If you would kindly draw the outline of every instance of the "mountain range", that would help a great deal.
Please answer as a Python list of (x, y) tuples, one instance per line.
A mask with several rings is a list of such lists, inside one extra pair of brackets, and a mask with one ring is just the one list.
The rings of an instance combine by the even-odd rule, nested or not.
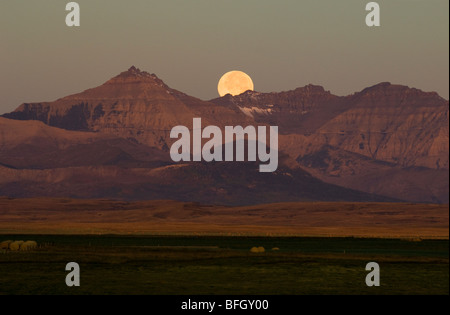
[[(109, 198), (133, 200), (166, 199), (228, 205), (241, 205), (295, 201), (401, 201), (431, 203), (449, 203), (449, 102), (433, 92), (429, 93), (404, 86), (382, 83), (347, 96), (336, 96), (319, 86), (310, 85), (291, 91), (276, 93), (247, 92), (238, 96), (229, 95), (208, 101), (201, 100), (171, 88), (155, 75), (133, 67), (109, 80), (101, 86), (51, 102), (22, 104), (14, 111), (0, 116), (0, 196), (21, 197), (47, 196), (81, 198)], [(170, 130), (177, 125), (192, 126), (192, 118), (202, 118), (203, 125), (227, 126), (270, 125), (279, 127), (280, 166), (275, 173), (261, 174), (258, 170), (259, 164), (250, 162), (175, 163), (170, 160), (169, 149), (175, 139), (170, 139)]]

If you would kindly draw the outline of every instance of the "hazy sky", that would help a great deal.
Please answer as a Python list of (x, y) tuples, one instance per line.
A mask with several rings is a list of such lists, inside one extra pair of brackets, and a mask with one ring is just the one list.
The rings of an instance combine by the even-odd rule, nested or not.
[(199, 98), (208, 99), (217, 97), (217, 84), (222, 74), (231, 70), (243, 70), (252, 77), (256, 90), (264, 92), (290, 90), (310, 83), (322, 85), (336, 95), (346, 95), (383, 81), (406, 85), (428, 91), (436, 91), (448, 100), (449, 92), (449, 0), (399, 0), (377, 1), (381, 7), (381, 28), (368, 28), (365, 23), (367, 1), (363, 0), (141, 0), (79, 0), (81, 11), (81, 28), (68, 28), (65, 23), (67, 0), (0, 0), (0, 113), (9, 112), (24, 102), (49, 101), (99, 85), (133, 65), (157, 75), (172, 87)]

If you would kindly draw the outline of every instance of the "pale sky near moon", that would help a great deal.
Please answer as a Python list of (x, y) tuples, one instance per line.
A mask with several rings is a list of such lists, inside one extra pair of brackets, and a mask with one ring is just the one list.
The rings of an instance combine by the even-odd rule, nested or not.
[(365, 23), (367, 0), (225, 0), (129, 0), (77, 0), (81, 8), (81, 28), (68, 28), (65, 24), (67, 0), (13, 1), (0, 1), (0, 114), (11, 111), (24, 102), (50, 101), (97, 86), (133, 65), (143, 70), (156, 74), (171, 87), (205, 100), (217, 97), (217, 83), (224, 73), (237, 69), (249, 74), (259, 92), (285, 91), (310, 84), (322, 85), (336, 95), (347, 95), (378, 83), (387, 81), (438, 93), (445, 98), (449, 98), (449, 0), (380, 0), (382, 28), (368, 28)]

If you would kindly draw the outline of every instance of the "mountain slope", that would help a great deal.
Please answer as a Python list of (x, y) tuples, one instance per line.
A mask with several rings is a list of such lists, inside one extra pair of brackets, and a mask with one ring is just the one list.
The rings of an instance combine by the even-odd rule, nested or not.
[(49, 125), (70, 130), (78, 130), (93, 131), (111, 134), (127, 139), (132, 139), (145, 145), (167, 150), (172, 142), (169, 137), (171, 128), (181, 125), (191, 128), (193, 118), (202, 117), (204, 124), (213, 124), (222, 127), (226, 125), (247, 125), (252, 121), (239, 110), (220, 106), (215, 106), (210, 103), (196, 99), (176, 90), (171, 89), (155, 75), (142, 71), (132, 66), (128, 71), (122, 73), (98, 87), (48, 103), (23, 104), (12, 113), (3, 116), (7, 118), (23, 120), (39, 120)]
[(361, 192), (325, 183), (300, 170), (288, 172), (284, 169), (276, 173), (260, 174), (257, 165), (250, 166), (245, 163), (232, 164), (223, 162), (218, 164), (195, 164), (175, 165), (149, 169), (141, 168), (125, 168), (114, 166), (91, 166), (44, 169), (13, 169), (0, 165), (0, 195), (19, 198), (49, 196), (53, 197), (90, 198), (99, 199), (103, 198), (133, 200), (173, 200), (199, 202), (209, 204), (236, 205), (247, 205), (279, 202), (283, 200), (288, 201), (373, 201), (377, 202), (398, 201), (394, 199)]
[(0, 118), (0, 165), (6, 166), (17, 169), (47, 169), (84, 166), (113, 165), (127, 167), (155, 167), (168, 164), (170, 159), (166, 154), (156, 149), (145, 146), (120, 138), (110, 135), (88, 132), (69, 131), (48, 126), (38, 121), (18, 121)]
[(345, 110), (347, 108), (346, 104), (342, 102), (343, 98), (333, 95), (320, 86), (308, 85), (308, 86), (291, 91), (276, 93), (263, 93), (248, 91), (238, 96), (234, 96), (228, 95), (221, 98), (211, 100), (213, 104), (233, 107), (237, 107), (248, 116), (252, 118), (257, 122), (276, 126), (280, 126), (280, 132), (283, 134), (295, 133), (300, 134), (307, 134), (314, 133), (318, 128), (329, 120)]
[(171, 161), (168, 153), (112, 135), (89, 132), (70, 131), (48, 126), (38, 121), (20, 121), (0, 118), (0, 194), (12, 197), (36, 197), (49, 196), (81, 198), (107, 198), (132, 200), (165, 199), (200, 202), (214, 204), (243, 205), (282, 201), (326, 200), (333, 201), (347, 200), (356, 201), (390, 201), (394, 199), (367, 194), (325, 183), (300, 170), (291, 170), (282, 165), (276, 173), (264, 174), (259, 173), (259, 162), (247, 163), (188, 163), (176, 164)]
[[(291, 200), (327, 200), (341, 197), (333, 193), (338, 185), (345, 189), (340, 192), (342, 199), (363, 200), (379, 194), (389, 200), (448, 203), (449, 135), (449, 103), (434, 93), (428, 93), (404, 86), (382, 83), (348, 96), (336, 96), (319, 86), (311, 85), (282, 93), (261, 93), (250, 91), (238, 96), (227, 96), (209, 101), (204, 101), (170, 88), (155, 75), (132, 67), (98, 87), (48, 103), (23, 104), (13, 112), (2, 116), (16, 120), (27, 120), (19, 127), (14, 127), (12, 120), (0, 119), (0, 165), (5, 179), (0, 194), (14, 194), (20, 191), (22, 183), (27, 182), (23, 195), (55, 194), (62, 196), (69, 191), (77, 192), (75, 196), (137, 198), (183, 198), (210, 202), (214, 201), (235, 204), (262, 201), (267, 195), (269, 203)], [(170, 139), (170, 129), (181, 124), (192, 129), (192, 118), (202, 118), (202, 125), (228, 126), (274, 125), (279, 127), (279, 150), (283, 158), (279, 169), (290, 176), (267, 176), (248, 170), (239, 163), (223, 164), (174, 164), (170, 159), (168, 151), (175, 139)], [(264, 178), (253, 191), (245, 188), (245, 180)], [(41, 185), (38, 191), (28, 183), (38, 181), (40, 175), (49, 182)], [(218, 188), (225, 179), (228, 181), (223, 195)], [(247, 193), (231, 193), (234, 182), (238, 190)], [(197, 174), (194, 182), (186, 174)], [(30, 131), (24, 134), (21, 129)]]
[(404, 200), (415, 202), (437, 203), (448, 204), (449, 200), (448, 186), (449, 178), (449, 174), (447, 170), (435, 169), (430, 169), (422, 167), (411, 167), (405, 168), (391, 163), (373, 160), (365, 156), (328, 146), (324, 146), (321, 150), (298, 158), (298, 163), (315, 177), (327, 182), (344, 187)]
[(228, 96), (210, 101), (216, 104), (236, 106), (259, 122), (278, 125), (282, 134), (303, 135), (296, 138), (297, 145), (288, 144), (283, 146), (284, 150), (291, 153), (295, 157), (311, 153), (311, 147), (320, 149), (324, 144), (366, 156), (372, 159), (394, 163), (404, 167), (424, 167), (436, 169), (449, 169), (449, 103), (435, 93), (428, 93), (402, 86), (382, 83), (346, 97), (336, 97), (320, 87), (311, 85), (288, 92), (276, 93), (265, 93), (247, 92), (239, 96)]

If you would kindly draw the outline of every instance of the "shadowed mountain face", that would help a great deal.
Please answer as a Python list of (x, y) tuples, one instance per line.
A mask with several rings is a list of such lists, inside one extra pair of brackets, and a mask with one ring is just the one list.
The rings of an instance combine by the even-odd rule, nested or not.
[[(291, 91), (278, 93), (261, 93), (249, 91), (239, 96), (227, 96), (209, 101), (203, 101), (170, 88), (156, 76), (133, 67), (98, 87), (48, 103), (23, 104), (15, 111), (0, 117), (0, 195), (21, 196), (65, 196), (89, 198), (170, 199), (239, 205), (269, 202), (312, 200), (336, 200), (363, 201), (404, 200), (418, 202), (448, 203), (449, 133), (449, 103), (434, 93), (426, 93), (416, 89), (383, 83), (346, 97), (335, 96), (318, 86), (311, 85)], [(194, 163), (176, 164), (171, 161), (168, 151), (175, 139), (170, 139), (170, 130), (179, 124), (192, 129), (192, 118), (202, 118), (202, 126), (214, 125), (222, 128), (226, 126), (271, 125), (279, 126), (280, 168), (273, 174), (258, 173), (258, 163)]]
[(258, 122), (278, 125), (282, 134), (303, 135), (295, 138), (299, 145), (288, 144), (284, 150), (300, 155), (305, 154), (312, 147), (316, 148), (327, 145), (347, 151), (366, 156), (372, 159), (394, 163), (405, 167), (418, 166), (437, 169), (449, 169), (449, 103), (434, 93), (428, 93), (402, 86), (382, 83), (350, 96), (344, 97), (333, 96), (321, 87), (311, 85), (294, 91), (278, 93), (265, 93), (249, 92), (235, 97), (229, 96), (211, 101), (216, 104), (236, 106)]
[(100, 86), (74, 95), (68, 96), (51, 103), (44, 103), (24, 104), (12, 113), (3, 116), (7, 118), (23, 120), (39, 120), (51, 126), (71, 130), (95, 131), (110, 134), (164, 150), (168, 150), (170, 143), (170, 130), (177, 125), (192, 126), (192, 120), (196, 117), (201, 117), (205, 124), (214, 124), (218, 126), (248, 124), (252, 122), (240, 110), (221, 106), (214, 106), (210, 103), (194, 98), (170, 88), (154, 75), (132, 67), (127, 71), (113, 78)]
[[(12, 197), (25, 197), (48, 196), (83, 198), (115, 198), (132, 200), (147, 199), (166, 199), (216, 204), (243, 205), (277, 202), (281, 200), (292, 201), (305, 201), (316, 200), (387, 201), (391, 199), (344, 188), (323, 182), (300, 169), (292, 170), (282, 165), (276, 173), (259, 173), (259, 162), (221, 163), (173, 163), (166, 152), (111, 135), (90, 132), (70, 131), (48, 126), (39, 121), (19, 121), (0, 118), (0, 194)], [(282, 160), (288, 158), (281, 155)]]
[(311, 85), (294, 91), (278, 93), (259, 93), (250, 91), (235, 97), (229, 95), (211, 102), (227, 106), (237, 106), (245, 113), (260, 123), (277, 124), (281, 127), (280, 150), (291, 156), (305, 170), (324, 181), (345, 187), (416, 202), (426, 202), (449, 203), (449, 103), (434, 93), (426, 93), (419, 90), (387, 83), (382, 83), (349, 96), (343, 97), (334, 96), (320, 87)]
[(16, 169), (48, 169), (72, 167), (110, 165), (126, 167), (153, 167), (169, 164), (170, 158), (163, 152), (155, 148), (148, 147), (128, 140), (105, 134), (88, 132), (69, 131), (49, 126), (37, 121), (18, 121), (0, 118), (0, 165)]

